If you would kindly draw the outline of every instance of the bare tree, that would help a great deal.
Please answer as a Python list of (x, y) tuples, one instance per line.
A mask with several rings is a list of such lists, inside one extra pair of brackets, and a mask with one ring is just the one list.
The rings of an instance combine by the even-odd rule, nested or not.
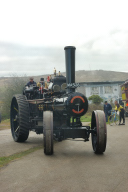
[(10, 108), (11, 102), (13, 95), (18, 94), (22, 94), (23, 90), (24, 87), (28, 79), (26, 76), (22, 77), (19, 77), (15, 75), (14, 74), (12, 78), (10, 78), (10, 81), (6, 83), (5, 82), (4, 88), (1, 94), (1, 98), (2, 98), (0, 109), (2, 114), (2, 116), (5, 120), (5, 118), (9, 118), (10, 112)]

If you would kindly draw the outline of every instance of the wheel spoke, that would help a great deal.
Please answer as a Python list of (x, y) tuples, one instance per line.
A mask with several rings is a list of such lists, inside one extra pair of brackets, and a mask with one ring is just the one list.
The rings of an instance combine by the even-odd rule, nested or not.
[(19, 125), (15, 131), (16, 133), (18, 131), (19, 127)]
[(18, 113), (18, 108), (17, 110), (14, 106), (14, 111), (15, 109)]

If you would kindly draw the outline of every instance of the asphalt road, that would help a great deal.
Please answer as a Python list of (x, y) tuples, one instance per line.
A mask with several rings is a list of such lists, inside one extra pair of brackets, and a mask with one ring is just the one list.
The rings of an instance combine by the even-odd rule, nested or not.
[[(81, 141), (67, 140), (54, 144), (54, 156), (45, 156), (42, 149), (32, 153), (22, 158), (9, 163), (9, 165), (4, 167), (0, 170), (0, 191), (3, 192), (45, 192), (102, 192), (128, 192), (128, 119), (126, 119), (126, 125), (118, 126), (107, 126), (108, 130), (108, 138), (106, 152), (102, 155), (97, 155), (93, 152), (92, 148), (91, 141), (85, 143)], [(42, 142), (42, 135), (39, 136), (34, 134), (30, 135), (28, 141), (23, 144), (18, 144), (12, 141), (10, 134), (10, 130), (6, 130), (6, 134), (2, 136), (3, 131), (0, 132), (0, 156), (8, 155), (20, 151), (25, 150), (31, 147), (40, 145)]]

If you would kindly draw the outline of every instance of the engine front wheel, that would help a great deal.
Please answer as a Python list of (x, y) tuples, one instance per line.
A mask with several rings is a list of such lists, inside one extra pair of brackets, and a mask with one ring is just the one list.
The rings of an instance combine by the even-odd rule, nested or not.
[(95, 153), (101, 153), (105, 152), (107, 139), (107, 134), (106, 123), (105, 116), (104, 112), (100, 110), (97, 110), (92, 112), (91, 128), (91, 129), (95, 131), (92, 132), (92, 146)]
[(43, 127), (44, 143), (44, 153), (47, 155), (52, 155), (53, 153), (53, 112), (51, 111), (44, 111), (43, 114)]

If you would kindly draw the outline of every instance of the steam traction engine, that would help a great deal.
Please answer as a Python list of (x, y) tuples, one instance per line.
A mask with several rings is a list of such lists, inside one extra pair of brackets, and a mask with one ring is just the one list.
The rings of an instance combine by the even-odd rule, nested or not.
[(48, 89), (42, 93), (39, 91), (39, 87), (26, 87), (24, 90), (24, 94), (18, 94), (13, 96), (11, 104), (11, 110), (10, 115), (12, 138), (17, 142), (22, 142), (26, 141), (29, 135), (29, 131), (34, 131), (38, 134), (43, 133), (44, 149), (44, 153), (47, 155), (53, 155), (53, 138), (57, 141), (61, 141), (71, 137), (72, 139), (79, 138), (83, 138), (83, 141), (89, 141), (89, 137), (91, 132), (92, 146), (95, 153), (103, 153), (106, 148), (107, 134), (105, 116), (103, 111), (97, 110), (92, 112), (91, 126), (82, 126), (80, 119), (88, 110), (88, 101), (86, 97), (82, 94), (74, 91), (80, 85), (75, 82), (75, 47), (68, 46), (64, 48), (65, 52), (66, 66), (66, 78), (63, 76), (56, 76), (50, 84)]

